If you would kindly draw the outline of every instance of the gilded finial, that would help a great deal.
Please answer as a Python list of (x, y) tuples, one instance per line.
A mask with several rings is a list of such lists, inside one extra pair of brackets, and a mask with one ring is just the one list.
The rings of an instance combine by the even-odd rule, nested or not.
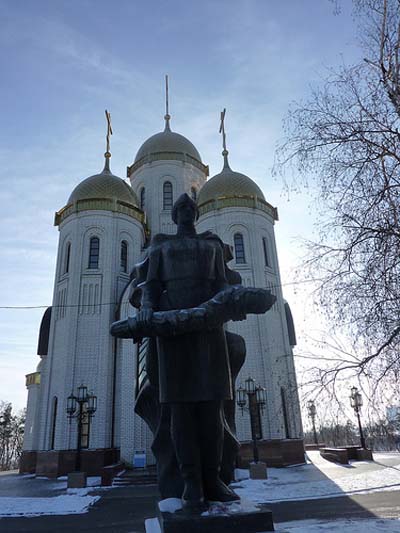
[(170, 121), (171, 117), (169, 113), (169, 92), (168, 79), (168, 75), (165, 75), (165, 87), (166, 107), (166, 113), (164, 117), (165, 121), (165, 130), (163, 131), (171, 131), (170, 128)]
[(228, 153), (229, 153), (226, 147), (226, 140), (225, 123), (225, 119), (226, 109), (224, 108), (220, 115), (220, 124), (219, 133), (222, 133), (222, 139), (223, 149), (222, 154), (224, 158), (224, 168), (229, 168), (228, 157)]

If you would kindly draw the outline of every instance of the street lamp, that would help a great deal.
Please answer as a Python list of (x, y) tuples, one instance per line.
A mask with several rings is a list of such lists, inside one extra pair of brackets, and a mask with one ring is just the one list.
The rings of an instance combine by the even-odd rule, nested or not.
[(361, 447), (366, 450), (366, 445), (362, 427), (360, 418), (360, 414), (361, 408), (363, 404), (363, 400), (360, 392), (359, 392), (357, 387), (353, 386), (351, 389), (350, 402), (351, 406), (354, 410), (356, 414), (358, 421), (359, 431), (360, 435)]
[(308, 400), (307, 405), (308, 415), (312, 422), (313, 431), (314, 437), (314, 441), (315, 445), (318, 445), (318, 441), (316, 429), (315, 425), (316, 411), (316, 407), (314, 401), (315, 400)]
[[(72, 391), (67, 400), (67, 405), (66, 410), (68, 417), (71, 423), (72, 418), (76, 418), (78, 426), (77, 437), (77, 450), (75, 462), (75, 471), (79, 473), (81, 466), (81, 448), (82, 432), (83, 420), (85, 416), (89, 416), (89, 420), (93, 417), (97, 407), (97, 397), (92, 392), (88, 395), (88, 388), (82, 384), (77, 388), (77, 395), (74, 395)], [(84, 405), (86, 405), (86, 411), (84, 411)]]
[(241, 410), (242, 416), (245, 409), (250, 415), (251, 430), (253, 445), (253, 451), (254, 463), (259, 463), (259, 458), (257, 440), (262, 439), (262, 429), (260, 413), (263, 413), (266, 403), (266, 389), (256, 384), (255, 380), (251, 377), (245, 380), (245, 386), (241, 385), (238, 388), (236, 392), (236, 401)]

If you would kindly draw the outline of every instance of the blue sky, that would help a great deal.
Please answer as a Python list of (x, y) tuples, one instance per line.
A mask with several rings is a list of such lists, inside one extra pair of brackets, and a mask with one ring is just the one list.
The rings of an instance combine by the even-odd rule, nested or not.
[[(312, 200), (307, 191), (287, 198), (280, 179), (271, 177), (275, 147), (282, 134), (282, 120), (291, 102), (307, 97), (311, 85), (321, 82), (327, 67), (355, 61), (359, 57), (354, 25), (347, 3), (339, 15), (334, 15), (334, 5), (327, 0), (216, 0), (199, 2), (122, 0), (112, 4), (103, 0), (43, 1), (2, 0), (0, 7), (1, 128), (0, 159), (1, 192), (0, 261), (0, 306), (51, 305), (58, 232), (53, 225), (54, 212), (64, 206), (71, 191), (78, 182), (102, 169), (105, 146), (105, 108), (111, 111), (114, 133), (112, 140), (112, 171), (125, 178), (127, 166), (144, 140), (163, 128), (164, 100), (163, 74), (170, 75), (170, 109), (173, 129), (186, 136), (195, 144), (213, 176), (222, 168), (221, 141), (218, 132), (220, 111), (226, 106), (227, 141), (232, 168), (251, 176), (262, 188), (268, 201), (278, 207), (280, 215), (276, 230), (283, 282), (290, 282), (299, 251), (298, 237), (312, 234)], [(39, 359), (36, 355), (37, 332), (43, 310), (22, 310), (0, 309), (0, 400), (12, 401), (18, 409), (25, 405), (24, 375), (35, 370)], [(313, 318), (304, 316), (303, 299), (288, 286), (285, 295), (291, 301), (299, 330)]]

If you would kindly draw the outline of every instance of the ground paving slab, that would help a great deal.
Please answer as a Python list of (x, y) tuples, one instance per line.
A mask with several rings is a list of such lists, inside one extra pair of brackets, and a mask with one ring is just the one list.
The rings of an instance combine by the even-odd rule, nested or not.
[[(242, 491), (242, 496), (259, 505), (272, 511), (276, 530), (298, 533), (317, 531), (339, 531), (335, 529), (326, 529), (332, 527), (332, 519), (352, 521), (364, 520), (364, 530), (354, 524), (354, 532), (384, 531), (383, 524), (387, 527), (387, 533), (394, 531), (400, 520), (390, 520), (400, 518), (400, 454), (374, 454), (375, 462), (364, 462), (341, 466), (328, 463), (313, 452), (310, 456), (312, 463), (298, 467), (268, 470), (269, 480), (255, 480), (243, 479), (237, 482), (243, 487), (235, 490)], [(70, 502), (89, 497), (95, 499), (93, 504), (88, 506), (83, 514), (47, 515), (30, 517), (12, 516), (0, 518), (0, 533), (29, 532), (55, 532), (60, 533), (78, 531), (89, 533), (101, 531), (120, 533), (144, 533), (144, 520), (153, 516), (158, 494), (156, 486), (135, 486), (123, 488), (101, 489), (93, 487), (76, 490), (85, 492), (72, 493), (66, 489), (66, 480), (35, 479), (31, 476), (19, 476), (15, 473), (0, 474), (0, 516), (8, 499), (20, 505), (24, 498), (37, 505), (46, 505), (62, 496)], [(343, 533), (351, 532), (349, 523), (343, 522)], [(239, 472), (239, 477), (246, 477), (245, 472)]]

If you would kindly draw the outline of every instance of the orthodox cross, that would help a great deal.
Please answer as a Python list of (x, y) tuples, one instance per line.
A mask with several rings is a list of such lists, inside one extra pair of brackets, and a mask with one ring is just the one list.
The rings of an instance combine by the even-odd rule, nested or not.
[(165, 79), (166, 95), (166, 115), (169, 115), (169, 101), (168, 84), (168, 75), (165, 75)]
[(227, 152), (226, 145), (226, 137), (224, 121), (226, 112), (226, 109), (224, 108), (220, 116), (220, 124), (219, 133), (222, 133), (223, 144), (223, 148), (224, 152)]
[(113, 134), (111, 122), (111, 115), (106, 109), (105, 112), (107, 122), (107, 126), (106, 145), (106, 152), (105, 156), (109, 158), (110, 156), (111, 158), (110, 147), (110, 135), (112, 135)]

